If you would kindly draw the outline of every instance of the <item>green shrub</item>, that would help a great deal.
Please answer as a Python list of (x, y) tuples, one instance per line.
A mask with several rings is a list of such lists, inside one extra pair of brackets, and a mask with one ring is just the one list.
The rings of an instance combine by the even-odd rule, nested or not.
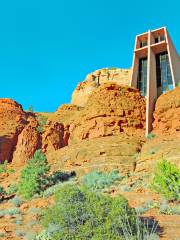
[(162, 204), (159, 209), (159, 212), (163, 214), (170, 215), (180, 215), (180, 207), (179, 206), (175, 207), (172, 207), (167, 204)]
[(119, 172), (115, 170), (109, 173), (105, 173), (96, 171), (89, 173), (82, 178), (82, 182), (88, 189), (95, 190), (101, 190), (105, 188), (110, 187), (115, 181), (122, 180), (123, 177), (119, 175)]
[(0, 216), (11, 215), (15, 215), (20, 214), (20, 209), (16, 208), (11, 208), (9, 209), (4, 209), (0, 210)]
[(153, 189), (157, 192), (162, 194), (166, 199), (171, 200), (180, 200), (180, 169), (173, 164), (172, 164), (165, 160), (161, 160), (163, 161), (159, 162), (156, 169), (154, 178), (152, 184), (152, 189)]
[(82, 240), (111, 239), (115, 240), (130, 239), (136, 239), (140, 240), (151, 239), (149, 238), (136, 238), (137, 234), (142, 235), (145, 230), (143, 223), (137, 218), (135, 210), (128, 206), (128, 201), (124, 197), (120, 196), (113, 198), (110, 197), (98, 192), (90, 192), (85, 188), (70, 185), (66, 185), (59, 189), (55, 196), (56, 201), (54, 205), (48, 208), (43, 214), (42, 222), (45, 228), (43, 232), (34, 239), (39, 240), (47, 239), (54, 240), (69, 240), (73, 239), (78, 240)]
[(39, 133), (43, 133), (44, 129), (44, 125), (45, 126), (47, 121), (47, 117), (42, 115), (39, 115), (38, 117), (38, 121), (39, 127), (38, 125), (37, 130)]
[(13, 169), (9, 169), (7, 168), (8, 166), (8, 160), (4, 160), (6, 161), (0, 163), (0, 175), (2, 173), (6, 173), (10, 174), (14, 172), (14, 170)]
[(47, 162), (47, 160), (45, 156), (41, 151), (42, 150), (37, 150), (34, 155), (34, 157), (30, 160), (28, 162), (27, 166), (23, 169), (21, 173), (20, 182), (18, 185), (18, 193), (26, 199), (30, 199), (34, 194), (38, 194), (46, 188), (47, 180), (46, 180), (48, 172), (49, 172), (50, 168)]

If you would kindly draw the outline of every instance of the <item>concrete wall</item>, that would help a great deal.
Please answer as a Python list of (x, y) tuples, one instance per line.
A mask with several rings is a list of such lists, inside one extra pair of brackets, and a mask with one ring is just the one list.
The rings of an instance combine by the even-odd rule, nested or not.
[(174, 88), (176, 86), (179, 81), (180, 83), (180, 58), (175, 48), (171, 39), (167, 30), (167, 29), (165, 30), (167, 45), (167, 49), (168, 51), (170, 64), (172, 76)]

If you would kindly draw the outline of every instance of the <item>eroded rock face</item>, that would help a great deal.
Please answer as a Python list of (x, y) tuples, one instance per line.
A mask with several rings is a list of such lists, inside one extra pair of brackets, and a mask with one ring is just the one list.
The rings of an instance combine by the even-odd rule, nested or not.
[(57, 167), (63, 171), (75, 171), (78, 175), (82, 175), (86, 173), (94, 170), (105, 171), (109, 171), (117, 169), (123, 174), (127, 173), (131, 171), (135, 171), (135, 160), (134, 155), (140, 151), (142, 142), (139, 138), (135, 137), (129, 137), (125, 134), (117, 136), (109, 136), (102, 138), (91, 139), (82, 141), (60, 149), (56, 151), (52, 151), (47, 153), (47, 158), (53, 170), (57, 170)]
[(96, 89), (101, 85), (108, 82), (112, 81), (120, 85), (122, 84), (127, 86), (130, 85), (130, 80), (131, 70), (129, 69), (121, 69), (117, 68), (111, 69), (105, 68), (96, 71), (87, 75), (86, 79), (82, 82), (78, 84), (77, 88), (75, 90), (72, 95), (72, 99), (71, 103), (78, 106), (84, 107), (86, 104), (89, 98), (89, 97), (95, 89)]
[(153, 125), (154, 130), (153, 131), (157, 134), (170, 135), (176, 133), (176, 134), (180, 134), (180, 87), (177, 87), (177, 88), (162, 95), (158, 98), (156, 103), (154, 115), (154, 120), (155, 118)]
[(5, 160), (11, 161), (12, 159), (13, 152), (17, 143), (18, 137), (18, 136), (26, 125), (27, 123), (26, 115), (22, 108), (22, 106), (15, 101), (14, 101), (10, 99), (0, 99), (0, 162), (4, 161)]
[(45, 130), (42, 136), (42, 151), (45, 152), (51, 152), (51, 151), (59, 149), (65, 146), (66, 144), (64, 137), (65, 137), (64, 132), (64, 128), (63, 124), (56, 122), (55, 123), (50, 121), (50, 122), (47, 123), (45, 127)]
[(71, 128), (72, 128), (70, 138), (72, 142), (75, 141), (94, 138), (101, 137), (117, 135), (124, 133), (128, 135), (144, 135), (145, 127), (145, 100), (136, 89), (124, 86), (120, 86), (114, 83), (105, 83), (92, 93), (85, 107), (80, 112), (79, 117)]
[(27, 162), (27, 160), (31, 159), (33, 156), (36, 150), (40, 148), (41, 146), (41, 137), (37, 130), (38, 124), (38, 123), (33, 117), (29, 117), (28, 120), (29, 123), (25, 126), (21, 133), (19, 134), (18, 139), (13, 156), (13, 163), (17, 165), (21, 165)]
[(140, 95), (139, 91), (133, 88), (125, 86), (121, 86), (111, 82), (112, 83), (106, 83), (101, 86), (95, 90), (88, 100), (85, 107), (78, 107), (74, 105), (64, 105), (60, 107), (57, 111), (51, 118), (52, 121), (61, 122), (64, 126), (64, 134), (66, 134), (66, 139), (67, 145), (75, 143), (83, 140), (108, 136), (114, 136), (119, 134), (124, 133), (128, 135), (132, 135), (143, 136), (145, 131), (145, 99)]

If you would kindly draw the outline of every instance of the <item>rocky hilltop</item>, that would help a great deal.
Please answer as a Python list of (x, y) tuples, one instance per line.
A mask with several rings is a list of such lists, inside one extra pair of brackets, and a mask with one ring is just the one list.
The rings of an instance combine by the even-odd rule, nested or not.
[(129, 86), (130, 84), (131, 69), (108, 68), (107, 68), (103, 68), (105, 69), (100, 69), (93, 72), (87, 75), (84, 81), (79, 83), (74, 91), (72, 95), (72, 99), (71, 103), (78, 106), (85, 106), (86, 103), (89, 97), (93, 91), (101, 85), (110, 81), (112, 81), (120, 85), (124, 85)]
[[(18, 181), (21, 170), (32, 157), (37, 149), (41, 148), (51, 166), (51, 171), (75, 171), (78, 177), (94, 170), (109, 171), (117, 169), (127, 178), (126, 187), (129, 191), (122, 191), (121, 186), (116, 187), (109, 193), (115, 195), (119, 193), (124, 194), (128, 199), (132, 206), (139, 206), (145, 200), (150, 200), (159, 201), (159, 195), (153, 193), (144, 187), (151, 179), (154, 172), (155, 166), (159, 159), (164, 158), (180, 167), (180, 140), (180, 87), (160, 96), (157, 101), (155, 108), (154, 115), (153, 131), (149, 137), (145, 139), (145, 112), (146, 110), (145, 99), (138, 90), (129, 86), (130, 70), (114, 69), (102, 69), (89, 74), (82, 83), (79, 83), (72, 96), (72, 103), (62, 105), (53, 114), (37, 113), (24, 111), (21, 105), (12, 99), (0, 99), (0, 163), (8, 160), (10, 167), (16, 170), (13, 174), (0, 174), (0, 179), (1, 185), (7, 189), (11, 184)], [(165, 240), (175, 239), (176, 235), (180, 234), (179, 229), (179, 216), (171, 216), (164, 218), (153, 209), (148, 216), (154, 216), (161, 224), (164, 228), (164, 233), (161, 238)], [(24, 228), (31, 217), (28, 212), (31, 207), (43, 207), (48, 205), (52, 201), (51, 197), (46, 199), (34, 199), (28, 203), (24, 204), (21, 209), (25, 215)], [(0, 221), (0, 232), (6, 229), (8, 237), (4, 239), (24, 239), (14, 234), (16, 226), (6, 219), (2, 218)], [(9, 203), (2, 203), (3, 208), (7, 207)], [(171, 222), (175, 222), (173, 227)]]

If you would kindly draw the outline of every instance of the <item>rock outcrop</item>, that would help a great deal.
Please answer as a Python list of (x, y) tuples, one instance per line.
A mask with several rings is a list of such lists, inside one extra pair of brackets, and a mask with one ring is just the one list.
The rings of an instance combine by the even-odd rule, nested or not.
[(90, 96), (86, 105), (80, 112), (79, 117), (71, 127), (71, 133), (70, 138), (72, 142), (75, 141), (100, 137), (111, 136), (120, 135), (118, 134), (124, 133), (128, 135), (144, 135), (145, 125), (145, 99), (140, 95), (139, 91), (133, 88), (124, 86), (120, 86), (114, 83), (105, 83), (93, 92), (94, 93)]
[(83, 175), (83, 174), (94, 170), (109, 171), (116, 169), (125, 174), (131, 171), (135, 171), (135, 154), (140, 151), (141, 147), (141, 140), (136, 137), (129, 137), (125, 134), (117, 136), (110, 136), (102, 138), (91, 139), (87, 140), (67, 146), (56, 151), (52, 151), (47, 153), (47, 158), (50, 163), (53, 170), (56, 170), (58, 167), (62, 171), (75, 171), (79, 175)]
[(54, 123), (50, 121), (46, 124), (44, 132), (42, 135), (42, 151), (45, 152), (49, 151), (50, 152), (54, 150), (60, 149), (66, 145), (64, 139), (64, 128), (63, 124), (56, 122)]
[(87, 102), (89, 97), (96, 88), (105, 83), (112, 81), (120, 85), (122, 84), (127, 86), (130, 85), (130, 78), (131, 70), (129, 69), (124, 69), (114, 68), (108, 69), (110, 68), (104, 68), (91, 73), (87, 75), (87, 76), (83, 82), (80, 82), (75, 90), (72, 95), (72, 99), (71, 103), (78, 106), (82, 106), (83, 108)]
[(18, 139), (13, 156), (13, 158), (12, 162), (17, 165), (22, 165), (26, 163), (26, 161), (32, 158), (36, 150), (41, 147), (41, 137), (37, 130), (38, 124), (38, 123), (33, 117), (29, 117), (28, 120), (29, 123), (25, 126), (21, 133), (19, 134)]
[(27, 124), (27, 120), (26, 115), (22, 108), (22, 106), (15, 101), (14, 101), (10, 99), (0, 99), (0, 162), (4, 161), (5, 160), (11, 161), (12, 159), (13, 152), (17, 143), (18, 137), (18, 136), (26, 125)]
[(130, 87), (117, 85), (116, 83), (108, 82), (110, 83), (105, 83), (97, 89), (93, 91), (93, 93), (89, 98), (84, 108), (73, 105), (64, 105), (59, 108), (56, 113), (51, 116), (50, 119), (52, 121), (62, 123), (64, 127), (64, 133), (67, 144), (71, 144), (87, 139), (102, 137), (120, 135), (118, 134), (124, 133), (131, 136), (132, 135), (143, 136), (145, 129), (145, 109), (146, 109), (144, 97), (141, 96), (138, 90)]
[(153, 125), (154, 131), (157, 135), (161, 134), (166, 135), (176, 134), (180, 134), (180, 87), (176, 87), (175, 89), (166, 93), (162, 95), (158, 98), (156, 103), (154, 115), (154, 120), (155, 118)]

